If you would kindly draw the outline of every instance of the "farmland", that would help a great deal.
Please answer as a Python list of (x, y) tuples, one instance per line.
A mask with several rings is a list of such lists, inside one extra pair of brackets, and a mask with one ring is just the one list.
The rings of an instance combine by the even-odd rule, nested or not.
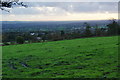
[(3, 69), (3, 78), (106, 78), (104, 77), (111, 78), (115, 78), (117, 77), (118, 59), (118, 44), (119, 46), (118, 40), (118, 36), (114, 36), (110, 37), (97, 37), (87, 38), (68, 40), (59, 41), (49, 42), (37, 43), (27, 44), (15, 45), (3, 46), (3, 65), (2, 63)]

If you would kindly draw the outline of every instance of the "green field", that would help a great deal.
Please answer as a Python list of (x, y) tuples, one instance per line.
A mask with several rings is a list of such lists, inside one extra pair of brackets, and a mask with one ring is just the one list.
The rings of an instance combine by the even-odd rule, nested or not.
[(57, 41), (51, 42), (37, 43), (27, 44), (17, 45), (3, 46), (3, 77), (6, 78), (106, 78), (104, 77), (111, 78), (115, 78), (117, 77), (118, 59), (118, 44), (119, 46), (118, 40), (118, 36), (114, 36), (110, 37), (102, 37), (86, 38), (69, 40)]

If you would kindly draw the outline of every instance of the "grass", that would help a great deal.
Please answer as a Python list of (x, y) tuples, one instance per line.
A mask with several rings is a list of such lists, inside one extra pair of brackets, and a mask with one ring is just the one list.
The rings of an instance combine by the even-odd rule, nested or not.
[(119, 46), (118, 40), (118, 36), (113, 36), (111, 37), (102, 37), (88, 38), (69, 40), (59, 41), (42, 43), (24, 44), (20, 45), (16, 45), (4, 46), (3, 49), (3, 78), (103, 78), (107, 77), (108, 78), (117, 78), (118, 58), (118, 44)]

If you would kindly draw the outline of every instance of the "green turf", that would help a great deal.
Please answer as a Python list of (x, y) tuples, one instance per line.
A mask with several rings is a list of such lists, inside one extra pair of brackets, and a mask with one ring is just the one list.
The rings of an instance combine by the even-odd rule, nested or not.
[(118, 40), (118, 36), (114, 36), (110, 37), (100, 37), (88, 38), (78, 39), (59, 41), (50, 42), (38, 43), (28, 44), (16, 45), (4, 46), (3, 49), (3, 77), (6, 78), (105, 78), (103, 77), (112, 78), (117, 78), (118, 53), (118, 44), (119, 46)]

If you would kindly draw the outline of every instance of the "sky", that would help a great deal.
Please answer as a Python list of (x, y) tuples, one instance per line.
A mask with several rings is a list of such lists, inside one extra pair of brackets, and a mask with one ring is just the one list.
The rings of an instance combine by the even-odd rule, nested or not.
[(106, 20), (114, 18), (114, 19), (118, 19), (118, 2), (25, 2), (23, 3), (28, 5), (28, 8), (26, 8), (19, 6), (15, 7), (14, 5), (12, 9), (7, 9), (10, 10), (10, 13), (6, 12), (7, 11), (2, 11), (2, 14), (0, 16), (2, 16), (2, 21), (65, 21), (82, 20)]

